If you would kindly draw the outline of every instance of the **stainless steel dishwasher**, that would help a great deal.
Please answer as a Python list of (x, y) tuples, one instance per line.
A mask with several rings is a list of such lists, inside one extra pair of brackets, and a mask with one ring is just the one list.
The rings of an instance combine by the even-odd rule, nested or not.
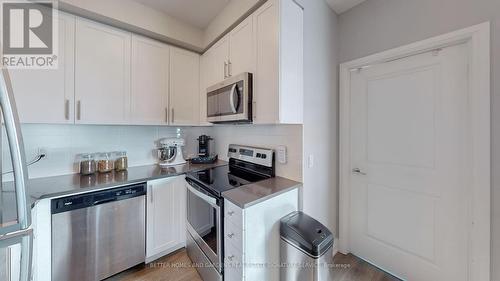
[(104, 279), (145, 261), (145, 204), (146, 184), (138, 184), (102, 191), (88, 193), (55, 199), (51, 201), (52, 223), (52, 280), (56, 281), (75, 280), (83, 281), (87, 280), (92, 281)]

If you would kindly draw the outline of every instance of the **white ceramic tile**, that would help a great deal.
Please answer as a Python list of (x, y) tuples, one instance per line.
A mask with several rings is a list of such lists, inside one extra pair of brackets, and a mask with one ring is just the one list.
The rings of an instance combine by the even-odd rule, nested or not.
[[(159, 138), (168, 137), (176, 137), (178, 127), (156, 126), (106, 126), (84, 125), (38, 125), (30, 124), (22, 126), (26, 153), (28, 162), (35, 157), (39, 148), (44, 148), (48, 154), (47, 158), (29, 168), (29, 176), (32, 178), (58, 175), (78, 172), (78, 166), (76, 162), (76, 155), (82, 153), (123, 150), (127, 151), (130, 166), (146, 165), (156, 163), (155, 143)], [(296, 180), (302, 180), (302, 126), (294, 125), (220, 125), (212, 127), (179, 127), (181, 135), (186, 141), (184, 156), (192, 156), (197, 153), (198, 145), (197, 139), (199, 135), (205, 134), (213, 137), (215, 142), (215, 149), (221, 159), (227, 159), (227, 146), (232, 143), (265, 147), (274, 149), (279, 145), (287, 145), (288, 162), (284, 164), (276, 164), (277, 175)], [(4, 130), (2, 136), (2, 171), (11, 170), (10, 156)], [(11, 175), (5, 175), (3, 180), (8, 180)]]

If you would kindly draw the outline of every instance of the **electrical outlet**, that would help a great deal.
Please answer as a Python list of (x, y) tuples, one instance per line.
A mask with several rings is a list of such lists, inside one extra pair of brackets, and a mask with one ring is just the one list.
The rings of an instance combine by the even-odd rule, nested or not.
[(277, 159), (280, 164), (286, 164), (287, 162), (287, 155), (286, 146), (279, 146), (276, 148), (277, 152)]
[(312, 154), (311, 153), (308, 157), (308, 166), (309, 168), (313, 168), (314, 166), (314, 155)]

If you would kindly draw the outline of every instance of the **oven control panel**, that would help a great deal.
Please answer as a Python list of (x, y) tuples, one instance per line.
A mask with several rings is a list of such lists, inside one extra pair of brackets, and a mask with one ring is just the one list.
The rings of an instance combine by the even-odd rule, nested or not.
[(261, 148), (255, 147), (230, 144), (228, 150), (228, 158), (231, 158), (245, 161), (261, 165), (268, 167), (272, 167), (274, 160), (274, 149)]

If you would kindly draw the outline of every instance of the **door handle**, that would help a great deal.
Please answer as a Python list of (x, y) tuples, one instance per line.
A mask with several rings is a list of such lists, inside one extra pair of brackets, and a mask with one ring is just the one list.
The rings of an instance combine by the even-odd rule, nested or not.
[(358, 168), (353, 168), (352, 171), (353, 174), (360, 175), (364, 175), (362, 176), (368, 175), (364, 172), (363, 172)]
[[(237, 84), (233, 84), (233, 85), (230, 91), (230, 105), (232, 113), (237, 113), (237, 110), (238, 106), (234, 104), (234, 96), (238, 94), (236, 90), (237, 90)], [(238, 99), (238, 103), (239, 105), (239, 101)]]
[(150, 192), (150, 202), (153, 203), (154, 202), (153, 187), (151, 186), (149, 186)]

